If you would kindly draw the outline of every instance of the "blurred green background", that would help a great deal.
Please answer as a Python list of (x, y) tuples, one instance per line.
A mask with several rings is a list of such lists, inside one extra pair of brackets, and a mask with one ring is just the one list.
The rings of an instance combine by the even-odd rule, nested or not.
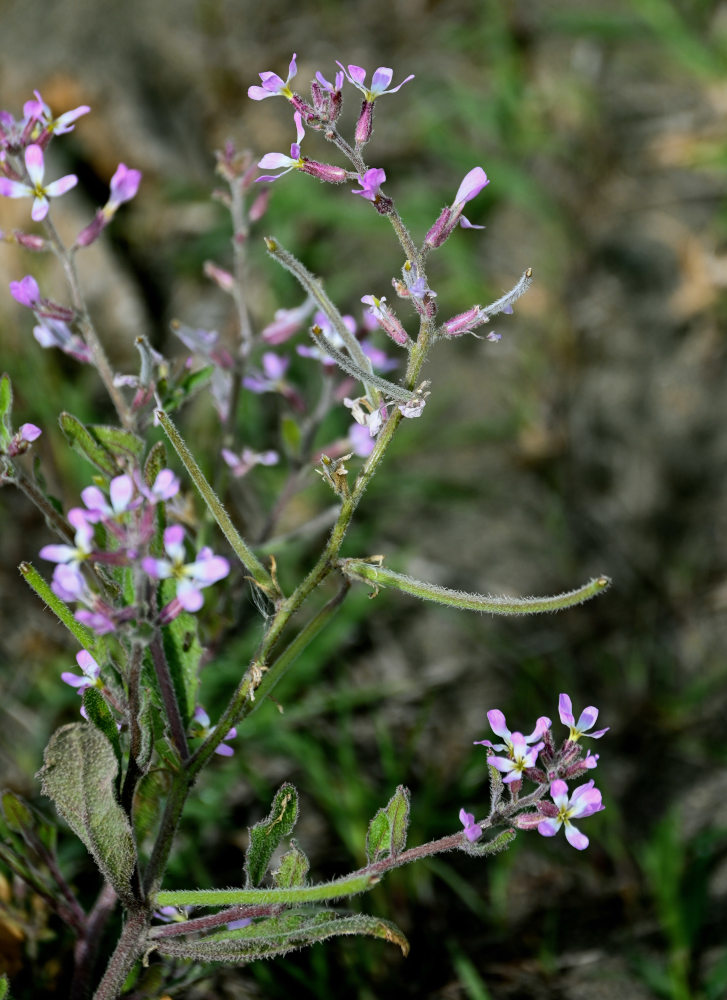
[[(506, 621), (429, 607), (388, 591), (370, 603), (363, 587), (354, 589), (336, 620), (275, 692), (285, 714), (269, 703), (250, 719), (235, 757), (211, 767), (188, 810), (168, 886), (239, 883), (247, 825), (261, 817), (277, 784), (288, 778), (299, 786), (303, 811), (297, 834), (318, 878), (340, 874), (363, 861), (366, 823), (400, 781), (413, 789), (412, 843), (451, 832), (461, 805), (481, 815), (488, 801), (484, 752), (470, 744), (487, 736), (485, 711), (499, 706), (513, 728), (530, 729), (537, 715), (556, 716), (558, 692), (599, 707), (608, 733), (596, 777), (608, 809), (583, 825), (592, 846), (580, 855), (565, 843), (522, 834), (509, 854), (484, 863), (453, 855), (392, 874), (361, 906), (398, 922), (413, 944), (408, 960), (376, 941), (348, 941), (240, 970), (217, 970), (174, 995), (186, 997), (533, 998), (617, 997), (719, 1000), (727, 994), (727, 685), (724, 650), (727, 591), (725, 532), (727, 204), (727, 4), (701, 0), (452, 0), (375, 0), (263, 5), (241, 0), (131, 0), (123, 4), (4, 0), (0, 41), (0, 104), (17, 114), (35, 86), (56, 112), (87, 102), (94, 110), (56, 149), (58, 171), (76, 170), (80, 187), (56, 206), (57, 224), (69, 238), (87, 222), (119, 160), (145, 172), (140, 195), (81, 263), (91, 306), (116, 365), (133, 371), (133, 338), (141, 331), (175, 354), (167, 326), (172, 318), (232, 333), (229, 303), (200, 273), (205, 258), (229, 262), (225, 213), (210, 201), (215, 150), (229, 137), (259, 153), (286, 149), (295, 136), (284, 102), (251, 103), (245, 91), (265, 69), (283, 74), (296, 50), (300, 93), (318, 68), (330, 79), (338, 60), (417, 79), (379, 102), (368, 162), (384, 167), (401, 213), (419, 240), (472, 165), (481, 164), (492, 180), (467, 213), (485, 232), (457, 232), (430, 264), (442, 317), (497, 297), (530, 265), (537, 281), (511, 317), (498, 318), (499, 346), (471, 339), (438, 347), (427, 370), (433, 393), (423, 417), (402, 426), (389, 462), (366, 495), (344, 554), (386, 553), (389, 564), (421, 578), (478, 591), (542, 594), (568, 589), (600, 572), (615, 579), (605, 598), (555, 617)], [(7, 488), (0, 495), (1, 686), (0, 765), (5, 783), (36, 801), (34, 774), (51, 729), (76, 717), (77, 700), (58, 680), (76, 653), (52, 618), (25, 592), (15, 567), (49, 540), (46, 527), (24, 499)], [(274, 233), (320, 275), (343, 311), (358, 312), (361, 294), (385, 294), (402, 261), (386, 223), (348, 193), (293, 174), (276, 185), (269, 213), (254, 235)], [(46, 427), (41, 451), (50, 487), (70, 507), (89, 478), (53, 428), (60, 408), (95, 421), (109, 418), (97, 380), (33, 341), (30, 320), (5, 294), (0, 301), (0, 366), (14, 377), (17, 417)], [(0, 962), (16, 977), (19, 996), (64, 995), (63, 928), (0, 884)], [(260, 634), (258, 611), (244, 597), (240, 632), (203, 674), (205, 704), (218, 710)], [(252, 310), (259, 327), (301, 296), (252, 238)], [(63, 288), (51, 262), (0, 244), (2, 284), (33, 270), (47, 293)], [(244, 441), (256, 448), (276, 447), (274, 403), (245, 406)], [(314, 475), (285, 515), (290, 526), (331, 503)], [(214, 451), (215, 420), (205, 400), (187, 425), (201, 455)], [(310, 564), (314, 549), (299, 544), (281, 559), (281, 578), (290, 585)], [(92, 892), (94, 875), (69, 836), (64, 857), (75, 884)], [(3, 202), (1, 228), (27, 225), (27, 204)], [(254, 480), (262, 503), (270, 503), (281, 473), (266, 469)], [(332, 160), (330, 148), (309, 132), (304, 153)], [(358, 103), (350, 95), (343, 116), (352, 125)], [(329, 439), (347, 423), (327, 424)]]

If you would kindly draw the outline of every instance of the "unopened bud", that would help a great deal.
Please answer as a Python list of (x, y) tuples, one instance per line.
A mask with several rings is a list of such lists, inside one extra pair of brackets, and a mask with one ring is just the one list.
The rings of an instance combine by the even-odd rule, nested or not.
[(374, 105), (372, 101), (363, 100), (361, 111), (355, 130), (355, 140), (357, 146), (361, 146), (368, 142), (372, 134), (373, 116)]
[(224, 292), (232, 293), (235, 287), (235, 283), (233, 275), (227, 271), (221, 268), (212, 261), (205, 261), (203, 268), (204, 274), (218, 285)]
[(13, 234), (14, 241), (26, 249), (34, 251), (41, 251), (47, 249), (49, 245), (44, 238), (34, 234), (30, 234), (15, 230)]

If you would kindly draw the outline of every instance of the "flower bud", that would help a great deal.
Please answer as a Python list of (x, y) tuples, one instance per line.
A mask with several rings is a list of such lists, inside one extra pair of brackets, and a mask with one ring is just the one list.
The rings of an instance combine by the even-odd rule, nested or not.
[(372, 132), (374, 105), (373, 101), (363, 100), (361, 111), (355, 130), (355, 140), (357, 146), (361, 146), (368, 142), (371, 136)]
[(453, 337), (470, 332), (474, 323), (479, 319), (480, 305), (475, 305), (470, 309), (453, 317), (444, 323), (443, 328), (444, 335), (448, 337)]

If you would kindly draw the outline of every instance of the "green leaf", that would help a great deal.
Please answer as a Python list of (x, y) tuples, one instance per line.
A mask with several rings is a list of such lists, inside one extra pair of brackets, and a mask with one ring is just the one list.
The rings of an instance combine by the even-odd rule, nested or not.
[(83, 704), (90, 722), (105, 735), (112, 747), (117, 761), (119, 773), (122, 767), (121, 748), (118, 731), (115, 720), (103, 696), (98, 688), (92, 686), (83, 691)]
[(310, 867), (308, 859), (304, 852), (300, 849), (294, 838), (291, 842), (291, 850), (286, 853), (281, 860), (280, 866), (273, 874), (275, 885), (281, 888), (288, 888), (306, 885), (306, 876)]
[(29, 807), (20, 797), (9, 790), (2, 793), (2, 808), (8, 828), (14, 833), (22, 836), (25, 841), (28, 831), (34, 827), (33, 817)]
[(5, 372), (0, 378), (0, 451), (4, 450), (11, 440), (12, 434), (11, 414), (13, 399), (12, 387), (10, 379)]
[(108, 476), (113, 477), (120, 473), (121, 469), (114, 456), (103, 443), (96, 439), (91, 430), (85, 426), (74, 416), (67, 412), (62, 412), (59, 417), (59, 423), (62, 431), (72, 448), (84, 457)]
[(53, 734), (44, 754), (44, 765), (38, 773), (43, 793), (53, 800), (59, 813), (88, 849), (102, 873), (122, 899), (129, 899), (131, 882), (136, 862), (132, 833), (128, 819), (115, 798), (114, 788), (118, 767), (114, 751), (108, 740), (95, 726), (84, 723), (74, 723), (60, 728)]
[(292, 833), (298, 814), (298, 792), (292, 784), (285, 782), (277, 792), (268, 817), (249, 828), (250, 841), (245, 862), (245, 868), (248, 885), (259, 885), (266, 873), (271, 857), (281, 841)]
[(90, 434), (110, 453), (118, 459), (122, 467), (130, 463), (137, 465), (145, 449), (144, 441), (133, 433), (119, 427), (103, 425), (92, 425), (87, 428)]
[(10, 984), (7, 977), (4, 973), (0, 975), (0, 1000), (11, 1000), (10, 989)]
[(405, 849), (408, 829), (410, 808), (410, 794), (408, 789), (400, 785), (385, 808), (378, 810), (369, 825), (366, 843), (367, 857), (370, 865), (384, 856), (396, 857)]
[(491, 840), (484, 842), (470, 842), (463, 838), (462, 849), (465, 853), (474, 856), (488, 856), (496, 854), (508, 848), (509, 846), (516, 837), (516, 831), (513, 829), (507, 829)]
[(151, 488), (157, 476), (162, 469), (167, 467), (167, 460), (166, 449), (163, 441), (157, 441), (150, 450), (145, 462), (143, 472), (144, 481), (149, 488)]
[(243, 964), (259, 958), (269, 958), (337, 936), (346, 935), (366, 935), (384, 939), (399, 946), (405, 956), (409, 949), (408, 941), (396, 925), (386, 920), (362, 914), (340, 915), (332, 911), (312, 913), (286, 914), (279, 917), (257, 922), (241, 930), (224, 932), (201, 940), (167, 939), (156, 944), (160, 954), (172, 957), (183, 957), (205, 962), (215, 961), (233, 964)]
[[(196, 616), (183, 611), (167, 626), (162, 630), (162, 639), (166, 657), (184, 725), (188, 727), (196, 706), (199, 681), (199, 667), (202, 651), (198, 635), (198, 622)], [(164, 606), (173, 599), (176, 593), (176, 581), (169, 579), (161, 582), (160, 591), (160, 608)]]
[(156, 828), (159, 819), (161, 807), (169, 792), (171, 777), (167, 770), (155, 769), (144, 776), (137, 785), (134, 796), (133, 805), (133, 821), (136, 840), (140, 848)]

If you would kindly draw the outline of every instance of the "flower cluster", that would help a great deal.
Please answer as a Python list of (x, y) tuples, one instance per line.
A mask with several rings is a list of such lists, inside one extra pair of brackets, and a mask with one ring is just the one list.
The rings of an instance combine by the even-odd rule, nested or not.
[[(559, 718), (568, 729), (568, 735), (560, 747), (556, 749), (551, 732), (552, 722), (547, 716), (540, 717), (529, 735), (508, 728), (504, 714), (495, 708), (487, 713), (490, 728), (501, 742), (494, 743), (487, 739), (475, 742), (488, 748), (488, 764), (492, 769), (496, 789), (492, 811), (488, 819), (476, 824), (474, 815), (461, 810), (460, 817), (467, 840), (472, 842), (480, 839), (485, 825), (493, 825), (494, 821), (510, 821), (523, 830), (536, 829), (542, 836), (553, 837), (563, 825), (568, 842), (579, 851), (585, 849), (590, 841), (571, 821), (589, 816), (603, 809), (601, 794), (594, 786), (593, 779), (577, 787), (569, 797), (567, 782), (579, 777), (597, 766), (599, 755), (584, 754), (579, 742), (583, 736), (599, 739), (608, 731), (608, 727), (592, 732), (599, 713), (593, 705), (584, 709), (576, 723), (570, 697), (564, 693), (559, 696)], [(535, 791), (520, 797), (524, 779), (534, 782), (537, 786)], [(510, 802), (504, 806), (500, 800), (505, 785), (510, 788)], [(550, 801), (544, 798), (549, 791)]]
[(108, 494), (93, 484), (80, 493), (84, 506), (72, 508), (66, 517), (74, 531), (73, 544), (66, 543), (45, 545), (40, 552), (41, 557), (56, 564), (51, 585), (54, 593), (62, 600), (80, 605), (75, 618), (100, 635), (115, 631), (140, 613), (132, 606), (116, 607), (88, 582), (97, 582), (95, 566), (122, 567), (138, 567), (153, 581), (172, 579), (176, 581), (176, 595), (159, 611), (159, 623), (164, 626), (183, 611), (197, 612), (203, 604), (202, 590), (229, 574), (229, 562), (204, 547), (190, 564), (185, 561), (184, 530), (179, 524), (165, 528), (163, 539), (165, 558), (149, 554), (157, 528), (155, 509), (159, 503), (169, 501), (177, 495), (180, 485), (178, 477), (169, 469), (161, 469), (150, 486), (145, 483), (140, 473), (134, 475), (122, 474), (109, 480)]

